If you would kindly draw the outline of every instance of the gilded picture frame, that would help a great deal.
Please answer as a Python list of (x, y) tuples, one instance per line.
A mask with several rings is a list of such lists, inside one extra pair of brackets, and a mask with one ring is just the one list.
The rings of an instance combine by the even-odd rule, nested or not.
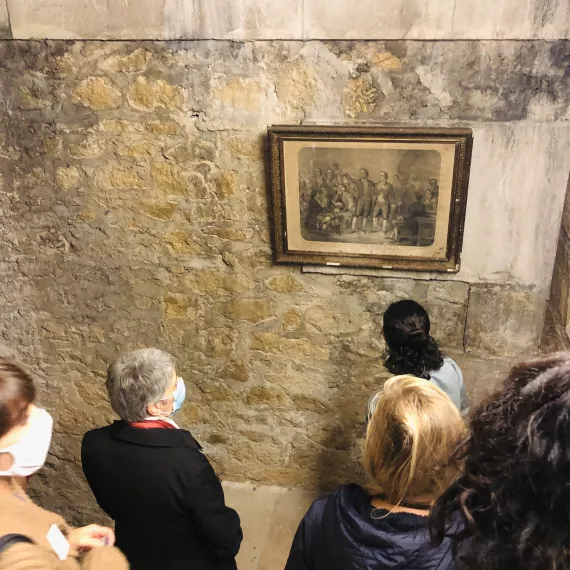
[(473, 137), (471, 128), (423, 128), (311, 126), (269, 126), (268, 130), (270, 159), (271, 189), (273, 208), (273, 241), (275, 262), (282, 263), (378, 268), (395, 270), (454, 272), (459, 271), (466, 207)]

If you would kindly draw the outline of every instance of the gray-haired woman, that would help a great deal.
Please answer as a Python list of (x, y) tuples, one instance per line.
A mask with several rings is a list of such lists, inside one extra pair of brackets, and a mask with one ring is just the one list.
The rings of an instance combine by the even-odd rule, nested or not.
[(111, 405), (121, 419), (106, 427), (90, 431), (84, 437), (82, 447), (83, 470), (99, 505), (116, 523), (116, 544), (125, 553), (133, 570), (155, 570), (161, 568), (172, 570), (227, 570), (236, 568), (235, 560), (242, 538), (239, 515), (225, 505), (222, 487), (200, 446), (188, 431), (180, 429), (170, 417), (182, 404), (185, 396), (184, 382), (177, 374), (172, 356), (154, 347), (124, 354), (109, 367), (106, 384)]

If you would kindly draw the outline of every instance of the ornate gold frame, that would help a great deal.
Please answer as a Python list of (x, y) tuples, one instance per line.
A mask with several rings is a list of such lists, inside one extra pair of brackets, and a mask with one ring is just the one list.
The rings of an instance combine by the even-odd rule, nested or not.
[[(276, 263), (289, 263), (376, 268), (396, 270), (451, 272), (459, 271), (466, 207), (473, 137), (472, 130), (464, 128), (422, 128), (323, 126), (268, 126), (270, 160), (271, 188), (273, 207), (273, 234), (274, 258)], [(286, 231), (287, 212), (285, 206), (285, 182), (284, 173), (283, 142), (288, 140), (326, 141), (343, 139), (352, 140), (405, 142), (410, 141), (428, 143), (453, 143), (455, 147), (449, 226), (447, 237), (447, 248), (444, 260), (433, 260), (418, 258), (355, 254), (317, 253), (296, 251), (288, 249)]]

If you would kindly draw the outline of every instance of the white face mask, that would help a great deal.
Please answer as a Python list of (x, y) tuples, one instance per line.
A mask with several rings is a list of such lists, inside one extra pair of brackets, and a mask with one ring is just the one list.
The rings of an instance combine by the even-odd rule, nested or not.
[(31, 413), (28, 423), (28, 429), (24, 436), (16, 443), (6, 448), (0, 448), (0, 453), (7, 453), (11, 455), (13, 459), (12, 465), (6, 470), (0, 470), (0, 476), (8, 477), (13, 476), (26, 477), (33, 474), (43, 466), (47, 456), (51, 441), (53, 424), (53, 419), (46, 410), (38, 408), (34, 408)]

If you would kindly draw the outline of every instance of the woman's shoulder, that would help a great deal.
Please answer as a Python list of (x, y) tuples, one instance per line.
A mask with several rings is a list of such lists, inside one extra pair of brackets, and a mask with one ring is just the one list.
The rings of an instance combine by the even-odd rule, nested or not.
[(327, 505), (342, 504), (364, 503), (369, 504), (370, 498), (364, 489), (355, 483), (341, 484), (332, 492), (316, 497), (307, 511), (307, 515), (322, 515)]
[(51, 526), (54, 525), (63, 530), (68, 528), (67, 524), (61, 516), (38, 506), (25, 495), (23, 491), (7, 494), (0, 495), (0, 535), (11, 534), (20, 534), (26, 536), (42, 547), (48, 547), (46, 535)]
[(443, 359), (443, 364), (439, 369), (431, 371), (430, 374), (432, 377), (451, 377), (449, 378), (457, 377), (462, 380), (463, 375), (461, 369), (457, 363), (449, 356), (445, 356)]

